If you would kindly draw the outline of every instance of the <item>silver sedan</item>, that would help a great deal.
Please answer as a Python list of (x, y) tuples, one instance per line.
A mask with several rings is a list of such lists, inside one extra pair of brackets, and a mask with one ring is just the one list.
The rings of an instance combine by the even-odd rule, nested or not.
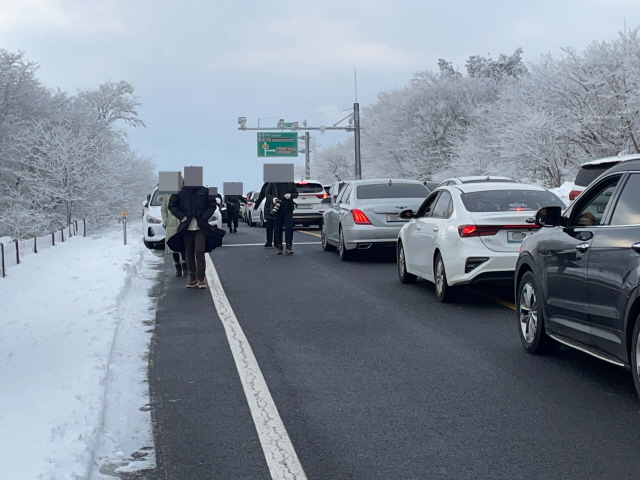
[(323, 214), (322, 235), (322, 245), (325, 252), (337, 249), (341, 260), (350, 260), (356, 250), (368, 250), (378, 247), (395, 247), (399, 231), (406, 221), (399, 218), (399, 213), (407, 209), (416, 210), (430, 193), (427, 187), (419, 181), (403, 179), (393, 179), (389, 180), (363, 180), (346, 182), (335, 200), (331, 197), (324, 200), (328, 208)]

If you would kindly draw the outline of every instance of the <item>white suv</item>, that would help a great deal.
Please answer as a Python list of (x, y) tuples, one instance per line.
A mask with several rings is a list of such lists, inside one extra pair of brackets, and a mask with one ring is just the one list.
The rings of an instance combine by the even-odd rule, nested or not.
[(302, 225), (305, 227), (312, 225), (322, 226), (323, 214), (326, 209), (326, 205), (321, 203), (328, 195), (321, 183), (313, 180), (305, 180), (296, 182), (296, 186), (298, 193), (298, 198), (294, 200), (297, 206), (293, 214), (293, 219), (294, 225)]
[(143, 235), (143, 240), (146, 247), (151, 248), (160, 243), (164, 243), (166, 231), (162, 224), (161, 205), (162, 204), (161, 199), (157, 198), (162, 195), (158, 191), (158, 187), (156, 187), (151, 194), (147, 194), (147, 198), (143, 203), (142, 217)]

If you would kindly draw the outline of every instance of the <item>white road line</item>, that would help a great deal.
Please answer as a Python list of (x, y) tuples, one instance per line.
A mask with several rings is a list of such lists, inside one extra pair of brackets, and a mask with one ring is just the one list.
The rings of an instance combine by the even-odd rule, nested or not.
[(230, 347), (250, 409), (263, 451), (273, 480), (307, 480), (306, 475), (302, 467), (270, 393), (252, 350), (227, 298), (212, 260), (209, 255), (205, 255), (206, 259), (206, 274), (209, 287), (218, 315), (224, 326)]
[[(262, 243), (256, 243), (252, 244), (231, 244), (223, 245), (217, 248), (225, 247), (229, 247), (250, 246), (264, 246), (264, 244)], [(314, 242), (294, 242), (293, 246), (298, 245), (318, 245), (322, 242), (316, 241)]]

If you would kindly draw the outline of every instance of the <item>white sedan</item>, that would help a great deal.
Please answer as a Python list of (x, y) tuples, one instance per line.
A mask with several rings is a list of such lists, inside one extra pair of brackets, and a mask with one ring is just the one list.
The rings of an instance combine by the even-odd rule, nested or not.
[(427, 198), (416, 212), (404, 211), (400, 216), (410, 221), (400, 230), (397, 242), (398, 271), (401, 283), (414, 283), (418, 276), (434, 283), (437, 299), (443, 303), (452, 300), (452, 286), (474, 283), (485, 280), (512, 280), (521, 244), (526, 237), (536, 232), (535, 215), (540, 207), (556, 205), (564, 208), (563, 202), (554, 194), (542, 187), (515, 183), (478, 183), (439, 187)]

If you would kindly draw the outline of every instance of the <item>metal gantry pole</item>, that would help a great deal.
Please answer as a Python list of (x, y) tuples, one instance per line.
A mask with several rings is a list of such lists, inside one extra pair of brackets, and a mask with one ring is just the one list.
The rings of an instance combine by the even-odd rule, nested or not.
[(361, 163), (360, 136), (360, 126), (359, 107), (359, 103), (354, 103), (354, 117), (355, 151), (355, 176), (356, 180), (362, 180)]
[(305, 179), (308, 180), (310, 179), (310, 135), (309, 131), (306, 131), (305, 134)]

